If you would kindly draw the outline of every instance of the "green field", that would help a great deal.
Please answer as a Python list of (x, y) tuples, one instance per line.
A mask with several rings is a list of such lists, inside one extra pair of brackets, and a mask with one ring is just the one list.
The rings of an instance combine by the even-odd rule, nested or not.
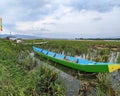
[(47, 44), (39, 45), (35, 45), (44, 49), (45, 49), (59, 53), (66, 55), (75, 56), (80, 56), (85, 58), (86, 59), (87, 59), (100, 62), (100, 61), (103, 62), (109, 62), (111, 59), (112, 61), (110, 62), (118, 63), (120, 63), (120, 42), (113, 41), (109, 41), (95, 40), (92, 41), (86, 40), (81, 41), (77, 40), (29, 40), (24, 42), (48, 42)]
[[(37, 45), (33, 45), (47, 50), (48, 50), (59, 53), (66, 55), (75, 56), (82, 56), (86, 59), (87, 59), (91, 60), (91, 56), (93, 61), (102, 62), (109, 62), (111, 58), (112, 59), (114, 59), (110, 62), (118, 63), (119, 65), (120, 61), (120, 42), (112, 41), (94, 40), (91, 41), (87, 40), (81, 40), (83, 41), (75, 40), (31, 40), (26, 42), (48, 42), (47, 44)], [(118, 90), (114, 90), (112, 87), (111, 83), (110, 81), (112, 77), (110, 76), (112, 75), (107, 73), (103, 74), (100, 73), (96, 75), (96, 78), (94, 82), (94, 79), (89, 79), (91, 78), (85, 76), (85, 78), (86, 79), (82, 80), (83, 84), (83, 88), (87, 86), (84, 85), (84, 82), (87, 82), (87, 84), (92, 86), (96, 86), (98, 92), (97, 93), (98, 95), (96, 96), (103, 96), (101, 95), (106, 94), (106, 96), (113, 96), (113, 93), (116, 96), (118, 96), (120, 88), (118, 88)], [(68, 69), (61, 66), (56, 67), (70, 74), (74, 74), (75, 77), (82, 78), (81, 76), (82, 74), (78, 72), (75, 73)], [(117, 88), (120, 84), (120, 81), (115, 82), (113, 82), (118, 84)], [(88, 90), (93, 88), (88, 87), (87, 89), (83, 89), (87, 91)], [(117, 73), (118, 77), (120, 74), (120, 73)], [(86, 94), (82, 94), (83, 96)], [(83, 91), (80, 92), (83, 93)], [(66, 71), (71, 71), (69, 72)], [(93, 96), (95, 95), (90, 95)], [(117, 79), (117, 76), (116, 77)]]
[(1, 40), (0, 38), (0, 96), (64, 96), (65, 92), (63, 87), (61, 86), (59, 81), (58, 80), (57, 73), (56, 73), (49, 69), (37, 66), (36, 68), (36, 59), (31, 58), (29, 55), (30, 52), (32, 52), (32, 45), (27, 45), (19, 44), (19, 45), (9, 41)]
[[(100, 40), (93, 41), (89, 41), (69, 40), (44, 40), (40, 39), (34, 40), (24, 40), (23, 39), (24, 43), (30, 43), (32, 44), (16, 44), (15, 42), (11, 41), (7, 41), (0, 39), (0, 96), (65, 96), (65, 90), (58, 80), (58, 74), (49, 69), (38, 66), (36, 62), (37, 59), (43, 60), (43, 61), (51, 64), (51, 63), (55, 64), (52, 62), (35, 55), (36, 58), (34, 59), (28, 54), (32, 52), (33, 52), (32, 47), (33, 46), (41, 47), (41, 48), (66, 55), (75, 56), (80, 56), (86, 59), (97, 61), (108, 62), (110, 61), (110, 57), (113, 62), (120, 63), (120, 42), (112, 41), (98, 41)], [(80, 96), (85, 96), (85, 92), (90, 91), (95, 88), (96, 90), (97, 96), (119, 96), (120, 93), (119, 90), (115, 90), (112, 85), (110, 79), (111, 81), (111, 74), (105, 73), (101, 73), (95, 74), (92, 78), (91, 76), (87, 77), (89, 75), (76, 71), (74, 71), (74, 75), (75, 79), (77, 76), (81, 82), (82, 89), (80, 89)], [(61, 66), (59, 66), (60, 70), (62, 70), (66, 72), (69, 71), (69, 74), (73, 74), (71, 70), (72, 69), (68, 69)], [(116, 82), (114, 78), (113, 79), (114, 83), (118, 85), (120, 85), (120, 78)], [(35, 44), (33, 43), (38, 43), (41, 42), (49, 42), (45, 44)], [(120, 76), (120, 74), (119, 70), (116, 76)], [(89, 93), (89, 96), (95, 96), (93, 95)], [(113, 53), (113, 57), (111, 56)]]

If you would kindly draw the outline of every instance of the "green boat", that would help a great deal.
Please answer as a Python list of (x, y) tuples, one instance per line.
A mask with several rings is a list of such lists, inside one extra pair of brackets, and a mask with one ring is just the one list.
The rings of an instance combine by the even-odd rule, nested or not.
[(87, 72), (109, 72), (107, 73), (113, 72), (119, 69), (120, 69), (120, 64), (116, 64), (108, 62), (104, 63), (106, 62), (96, 62), (88, 60), (82, 58), (78, 58), (70, 56), (67, 56), (53, 52), (36, 47), (33, 47), (34, 52), (38, 54), (42, 57), (50, 60), (55, 62), (59, 64), (61, 64), (68, 67), (73, 68), (73, 69), (82, 71)]

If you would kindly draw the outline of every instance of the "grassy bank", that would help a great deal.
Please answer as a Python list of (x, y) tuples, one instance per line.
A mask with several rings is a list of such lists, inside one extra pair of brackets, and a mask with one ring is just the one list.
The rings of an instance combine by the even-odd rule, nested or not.
[[(47, 44), (39, 45), (34, 45), (40, 47), (44, 49), (45, 49), (59, 53), (67, 55), (73, 55), (71, 56), (79, 55), (77, 56), (84, 54), (92, 54), (88, 56), (94, 56), (93, 60), (96, 61), (108, 62), (108, 60), (111, 54), (111, 52), (115, 53), (119, 53), (120, 51), (120, 42), (110, 41), (111, 42), (105, 41), (83, 41), (65, 40), (47, 40), (48, 42)], [(114, 79), (116, 78), (120, 78), (116, 76), (120, 74), (118, 72), (115, 77), (108, 73), (98, 73), (95, 77), (96, 78), (92, 79), (93, 77), (88, 77), (84, 74), (75, 72), (75, 74), (70, 70), (65, 68), (65, 71), (64, 68), (60, 66), (59, 66), (61, 70), (62, 70), (66, 72), (70, 71), (69, 74), (74, 74), (75, 78), (77, 75), (79, 79), (80, 77), (82, 89), (81, 87), (80, 91), (81, 96), (119, 96), (120, 92), (118, 87), (116, 91), (113, 87), (115, 85), (110, 82), (114, 81), (118, 85), (120, 85), (120, 80)], [(120, 53), (118, 57), (116, 63), (120, 63), (119, 62), (120, 57), (119, 59)], [(34, 42), (41, 42), (41, 40), (34, 40)], [(81, 80), (82, 76), (86, 77), (84, 78), (86, 79)], [(114, 59), (116, 58), (114, 57), (113, 57)], [(88, 59), (90, 59), (89, 57)], [(42, 41), (43, 43), (43, 40)], [(116, 80), (118, 81), (115, 81)]]
[(58, 82), (58, 77), (56, 73), (53, 72), (53, 71), (46, 68), (40, 67), (36, 67), (36, 62), (35, 58), (34, 61), (29, 55), (29, 54), (31, 51), (32, 47), (31, 45), (27, 45), (17, 44), (17, 45), (13, 43), (8, 41), (0, 40), (0, 96), (64, 96), (65, 92), (63, 87), (61, 86), (59, 80)]

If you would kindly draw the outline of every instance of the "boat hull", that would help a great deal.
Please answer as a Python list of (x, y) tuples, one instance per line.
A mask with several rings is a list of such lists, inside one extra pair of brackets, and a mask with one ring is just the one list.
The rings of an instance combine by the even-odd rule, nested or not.
[(55, 62), (62, 65), (72, 68), (76, 70), (87, 72), (94, 72), (99, 73), (99, 72), (103, 73), (108, 72), (112, 72), (116, 70), (120, 69), (120, 64), (109, 64), (111, 65), (107, 64), (92, 64), (88, 65), (90, 64), (86, 65), (87, 64), (83, 65), (85, 64), (80, 64), (73, 62), (68, 61), (63, 59), (59, 59), (51, 56), (46, 55), (41, 52), (39, 52), (35, 50), (34, 49), (34, 48), (32, 49), (39, 55), (42, 57)]

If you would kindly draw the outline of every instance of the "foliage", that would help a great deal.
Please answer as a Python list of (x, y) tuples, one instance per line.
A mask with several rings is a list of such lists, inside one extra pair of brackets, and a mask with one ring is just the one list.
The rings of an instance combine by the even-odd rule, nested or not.
[[(111, 54), (111, 52), (116, 52), (116, 51), (120, 52), (120, 42), (110, 41), (94, 40), (96, 41), (89, 41), (85, 40), (87, 41), (82, 40), (84, 41), (74, 40), (37, 40), (39, 39), (33, 41), (36, 42), (45, 42), (43, 41), (47, 42), (45, 41), (49, 42), (47, 44), (39, 45), (34, 45), (40, 47), (41, 47), (41, 48), (49, 50), (54, 52), (61, 53), (67, 55), (76, 56), (80, 56), (80, 57), (84, 55), (85, 55), (85, 59), (86, 59), (102, 62), (108, 62)], [(26, 42), (34, 42), (32, 41), (30, 39), (30, 41), (29, 40), (27, 41)]]
[(31, 45), (16, 44), (12, 42), (1, 40), (0, 41), (0, 96), (42, 96), (64, 96), (65, 92), (63, 87), (59, 83), (57, 74), (53, 72), (53, 71), (46, 68), (40, 67), (36, 67), (36, 59), (31, 58), (29, 55), (29, 54), (32, 50), (31, 51), (32, 47)]
[[(84, 56), (90, 60), (92, 60), (100, 62), (100, 61), (104, 62), (108, 62), (109, 60), (109, 58), (111, 54), (111, 52), (120, 52), (120, 42), (110, 41), (85, 41), (69, 40), (47, 40), (48, 42), (47, 44), (39, 45), (34, 45), (54, 52), (56, 52), (61, 53), (67, 55), (75, 56), (86, 55)], [(114, 90), (113, 90), (110, 80), (110, 75), (106, 73), (99, 73), (97, 76), (97, 82), (94, 83), (96, 83), (95, 88), (96, 88), (95, 92), (97, 93), (97, 96), (118, 96), (119, 92), (118, 92)], [(90, 89), (85, 89), (82, 91), (85, 91), (85, 92)], [(83, 95), (81, 90), (80, 93), (80, 95), (84, 96)], [(37, 40), (37, 42), (39, 42), (42, 40)], [(118, 62), (120, 58), (120, 57), (118, 57)], [(86, 86), (84, 87), (86, 88)], [(35, 43), (35, 40), (34, 41)], [(72, 72), (71, 73), (72, 75)], [(88, 81), (88, 78), (87, 79)]]
[(117, 60), (118, 63), (120, 63), (120, 52)]
[(106, 73), (99, 73), (97, 76), (98, 81), (97, 86), (97, 92), (98, 96), (120, 96), (118, 94), (120, 93), (116, 91), (112, 88), (112, 86), (110, 80), (110, 74)]

